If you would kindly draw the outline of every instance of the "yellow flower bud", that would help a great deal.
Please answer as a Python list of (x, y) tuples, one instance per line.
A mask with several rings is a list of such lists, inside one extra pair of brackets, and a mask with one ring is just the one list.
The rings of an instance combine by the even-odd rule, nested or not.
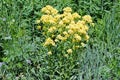
[(37, 26), (37, 29), (40, 30), (41, 30), (41, 26)]
[(72, 53), (72, 49), (68, 49), (67, 52), (68, 54)]
[(92, 19), (90, 15), (86, 15), (82, 17), (84, 21), (89, 22), (87, 23), (92, 23)]
[(67, 7), (62, 10), (65, 12), (72, 12), (72, 9), (69, 7)]
[(82, 41), (81, 46), (84, 47), (85, 47), (85, 45)]
[(52, 52), (50, 51), (49, 50), (48, 55), (52, 55)]

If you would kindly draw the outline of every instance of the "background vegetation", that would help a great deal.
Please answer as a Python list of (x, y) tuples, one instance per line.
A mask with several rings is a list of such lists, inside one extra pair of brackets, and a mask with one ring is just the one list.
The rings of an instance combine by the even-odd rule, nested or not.
[[(17, 79), (24, 80), (120, 80), (120, 0), (15, 0), (1, 0), (0, 2), (0, 79), (3, 80), (19, 80)], [(93, 20), (95, 24), (95, 26), (93, 29), (89, 30), (90, 39), (87, 45), (82, 51), (78, 51), (79, 56), (79, 64), (76, 64), (80, 67), (78, 68), (77, 68), (73, 65), (77, 65), (72, 63), (73, 67), (69, 67), (70, 63), (69, 62), (63, 60), (59, 59), (58, 60), (46, 54), (46, 50), (42, 45), (41, 43), (43, 42), (44, 38), (41, 33), (41, 32), (36, 29), (36, 27), (35, 20), (41, 16), (40, 12), (41, 8), (48, 4), (51, 5), (60, 11), (64, 8), (64, 7), (69, 6), (73, 9), (73, 11), (77, 12), (81, 15), (90, 14), (93, 18)]]

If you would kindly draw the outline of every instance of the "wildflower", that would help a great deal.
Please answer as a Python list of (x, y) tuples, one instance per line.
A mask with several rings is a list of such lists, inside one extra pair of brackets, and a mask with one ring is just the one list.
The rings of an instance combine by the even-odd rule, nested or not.
[(69, 24), (74, 25), (75, 23), (75, 21), (71, 21), (71, 23)]
[(64, 35), (68, 35), (68, 34), (65, 30), (63, 33)]
[(67, 52), (68, 54), (72, 53), (72, 49), (68, 49)]
[(87, 33), (84, 29), (80, 29), (78, 32), (81, 34), (87, 34)]
[(81, 16), (77, 13), (76, 12), (72, 14), (73, 18), (80, 18)]
[(82, 47), (85, 47), (85, 44), (83, 42), (81, 43)]
[(59, 25), (63, 25), (64, 24), (62, 20), (59, 22)]
[(61, 17), (61, 15), (57, 14), (57, 15), (53, 17), (57, 20), (59, 20)]
[(74, 34), (74, 37), (76, 41), (80, 41), (81, 39), (81, 38), (78, 34)]
[[(59, 46), (57, 43), (59, 43), (59, 42), (64, 45), (64, 44), (71, 42), (72, 45), (74, 46), (69, 49), (65, 51), (70, 54), (71, 52), (72, 54), (74, 49), (75, 50), (82, 47), (85, 47), (85, 43), (82, 42), (90, 40), (89, 39), (89, 34), (88, 36), (87, 32), (89, 28), (87, 24), (91, 24), (89, 25), (94, 26), (94, 22), (93, 24), (92, 19), (90, 15), (86, 15), (81, 18), (81, 17), (77, 12), (73, 13), (72, 14), (72, 9), (69, 7), (67, 7), (63, 9), (63, 13), (61, 14), (58, 13), (58, 10), (49, 5), (48, 5), (41, 9), (41, 10), (44, 14), (40, 19), (36, 21), (37, 24), (41, 23), (42, 25), (43, 35), (46, 36), (46, 39), (44, 43), (44, 46), (48, 46), (50, 45), (55, 46), (55, 45)], [(37, 29), (40, 30), (41, 30), (41, 26), (37, 26)], [(50, 55), (53, 53), (50, 51), (48, 51), (48, 55)], [(62, 56), (68, 57), (68, 54), (66, 54)], [(80, 43), (80, 45), (76, 45), (78, 44)], [(65, 42), (65, 43), (63, 42), (64, 40)], [(70, 41), (65, 41), (68, 40)], [(63, 45), (60, 45), (60, 47), (61, 46)]]
[(65, 12), (72, 12), (72, 9), (69, 7), (67, 7), (62, 10)]
[(56, 23), (54, 19), (50, 19), (49, 22), (49, 23), (54, 24)]
[(40, 20), (41, 20), (41, 22), (45, 23), (49, 23), (54, 24), (55, 22), (56, 24), (55, 19), (53, 16), (49, 15), (43, 15)]
[(41, 30), (41, 26), (37, 26), (37, 29), (40, 30)]
[(48, 55), (52, 55), (52, 52), (50, 51), (49, 50)]
[(59, 12), (55, 9), (52, 9), (51, 12), (51, 14), (55, 15), (56, 14)]
[(45, 7), (44, 6), (41, 10), (41, 12), (46, 13), (44, 12), (48, 9)]
[(50, 32), (52, 32), (56, 30), (56, 27), (52, 26), (54, 27), (51, 27), (47, 30)]
[(85, 40), (88, 40), (89, 38), (89, 36), (87, 35), (85, 35)]
[(58, 34), (56, 38), (63, 41), (67, 39), (64, 37), (59, 34), (59, 36)]
[(85, 25), (84, 28), (85, 31), (88, 31), (89, 27), (88, 29), (88, 26)]
[(74, 33), (73, 30), (68, 30), (69, 35), (70, 34), (73, 34)]
[(51, 6), (49, 5), (48, 5), (45, 7), (49, 10), (55, 9)]
[(58, 42), (60, 40), (56, 39), (55, 38), (55, 42)]
[(50, 45), (55, 46), (55, 43), (51, 38), (47, 38), (44, 44), (44, 46)]
[(81, 20), (80, 19), (77, 23), (77, 25), (85, 25), (87, 23), (85, 21)]
[(66, 18), (64, 18), (62, 19), (63, 23), (65, 23), (66, 24), (70, 22), (70, 20)]
[(84, 21), (89, 22), (87, 23), (92, 23), (92, 19), (90, 15), (86, 15), (82, 17)]

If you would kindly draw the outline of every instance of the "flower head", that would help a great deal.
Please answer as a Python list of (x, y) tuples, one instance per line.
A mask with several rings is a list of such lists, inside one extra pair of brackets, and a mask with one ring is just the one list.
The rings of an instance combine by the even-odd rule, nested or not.
[(69, 7), (67, 7), (62, 10), (65, 12), (72, 12), (72, 9)]
[(50, 45), (55, 46), (55, 42), (50, 38), (47, 38), (44, 44), (44, 46), (46, 46)]
[(92, 23), (92, 19), (90, 15), (86, 15), (82, 17), (84, 21), (89, 22), (87, 23)]
[(52, 55), (52, 52), (50, 51), (49, 50), (48, 55)]
[(72, 49), (68, 49), (67, 52), (68, 54), (72, 53)]

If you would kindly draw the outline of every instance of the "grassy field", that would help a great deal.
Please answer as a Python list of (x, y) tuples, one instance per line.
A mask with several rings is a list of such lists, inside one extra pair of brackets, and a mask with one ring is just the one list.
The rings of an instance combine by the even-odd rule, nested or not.
[[(0, 3), (0, 80), (120, 80), (120, 0), (15, 0), (1, 0)], [(95, 26), (94, 27), (89, 29), (88, 33), (90, 36), (90, 38), (88, 42), (84, 48), (80, 49), (75, 53), (74, 58), (71, 56), (67, 58), (62, 57), (64, 56), (54, 54), (50, 55), (46, 54), (48, 50), (43, 46), (44, 39), (45, 41), (45, 36), (41, 33), (43, 32), (36, 29), (37, 24), (34, 22), (43, 15), (41, 14), (40, 10), (45, 6), (47, 5), (51, 5), (62, 13), (63, 8), (68, 6), (72, 8), (73, 12), (78, 12), (80, 16), (87, 15), (91, 15), (95, 24)], [(61, 53), (59, 52), (63, 50), (61, 47), (53, 49), (57, 53)], [(68, 46), (70, 45), (66, 45), (64, 46)]]

